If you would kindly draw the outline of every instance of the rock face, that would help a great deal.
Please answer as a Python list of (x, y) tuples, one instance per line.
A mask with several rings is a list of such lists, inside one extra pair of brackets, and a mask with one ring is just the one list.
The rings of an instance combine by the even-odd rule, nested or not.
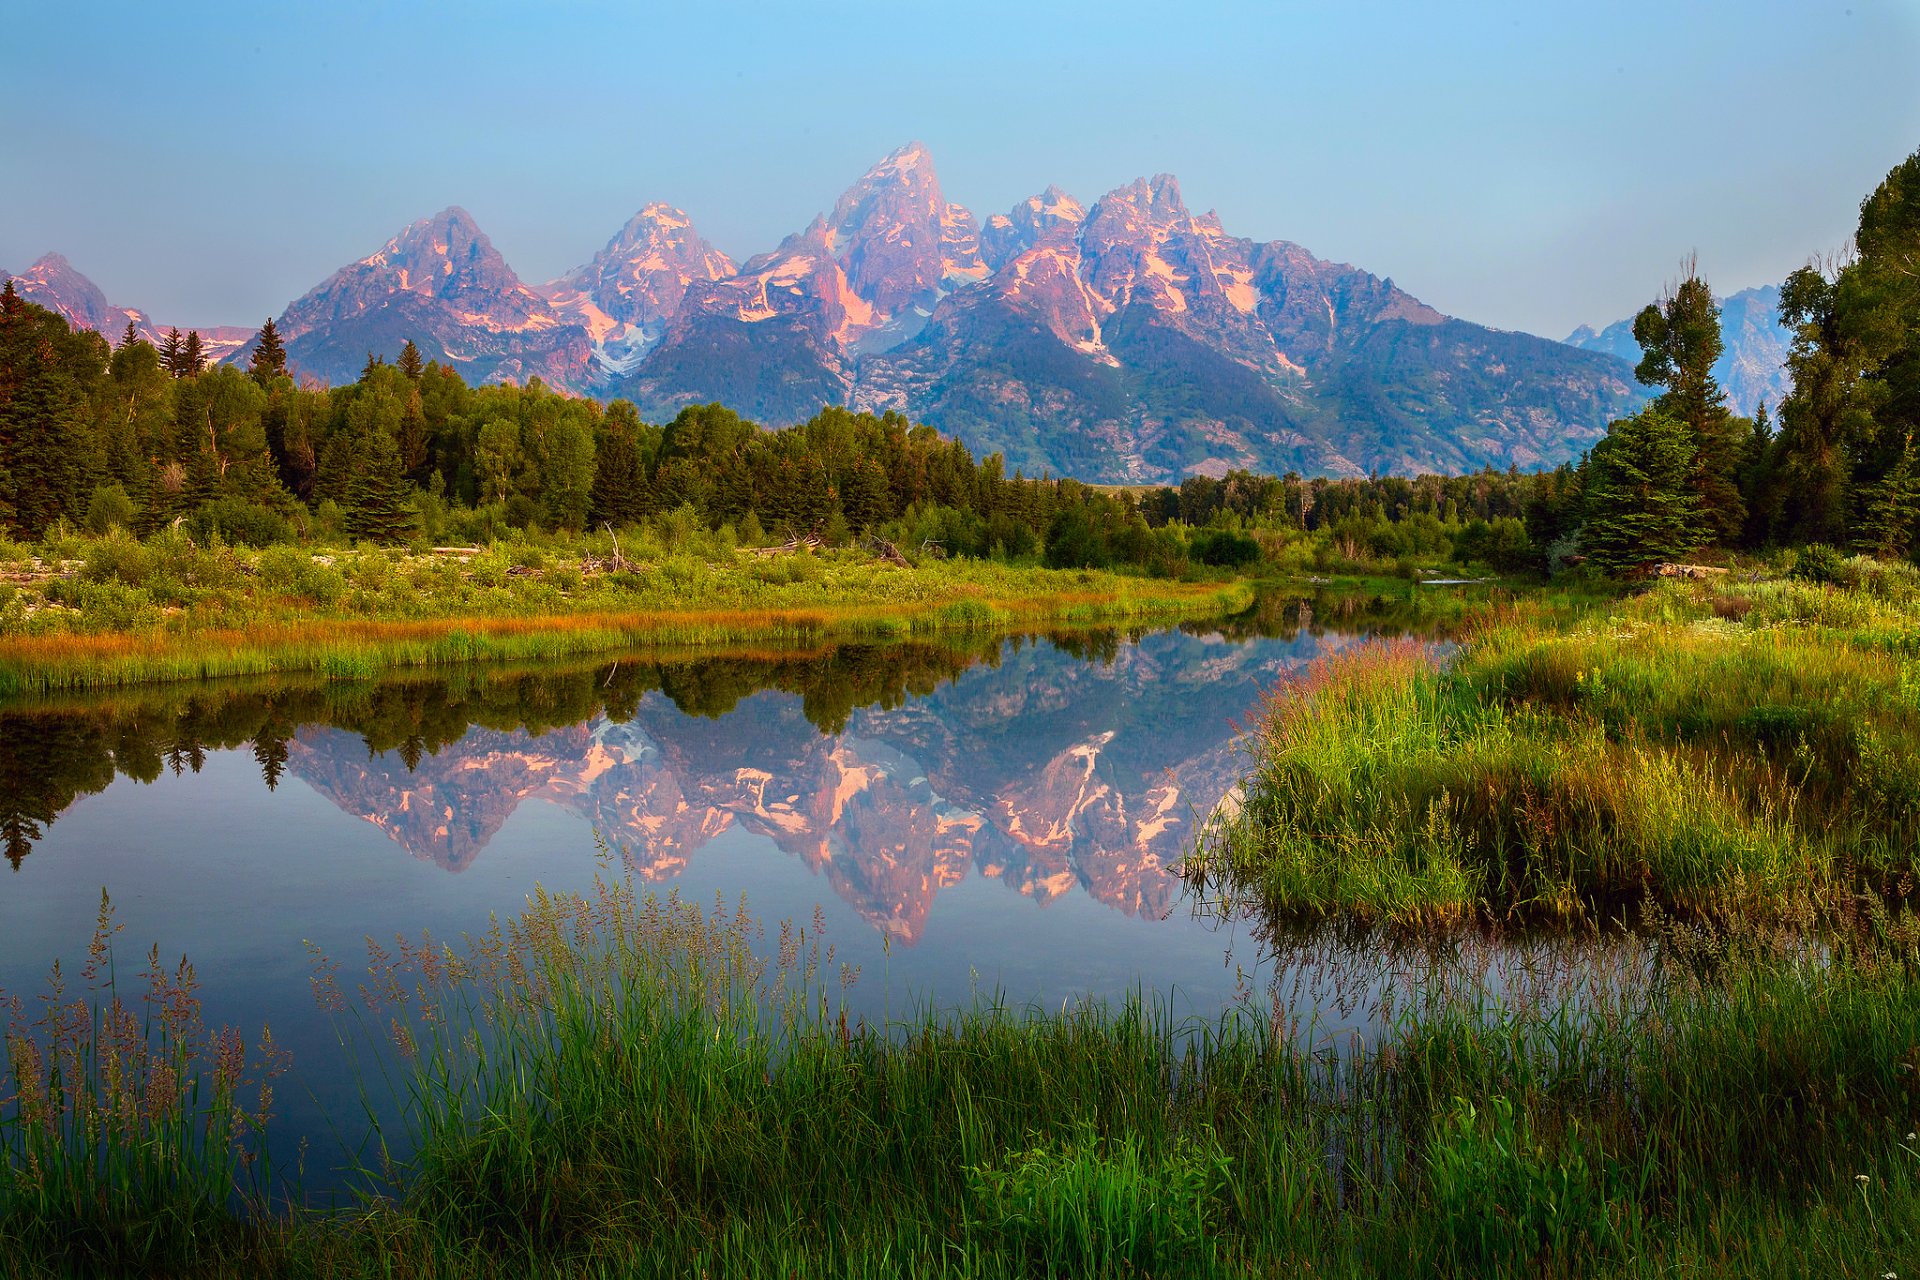
[(287, 308), (278, 321), (291, 367), (335, 383), (355, 380), (370, 354), (391, 357), (410, 338), (427, 358), (451, 365), (472, 382), (540, 378), (562, 387), (582, 386), (590, 377), (594, 343), (586, 327), (520, 281), (466, 211), (455, 206), (408, 226), (378, 251), (343, 268)]
[[(1720, 299), (1723, 353), (1711, 369), (1735, 414), (1751, 416), (1763, 401), (1774, 413), (1793, 386), (1785, 361), (1791, 344), (1791, 334), (1781, 323), (1778, 316), (1779, 286), (1771, 285), (1743, 290)], [(1567, 345), (1612, 355), (1636, 366), (1643, 353), (1633, 337), (1632, 316), (1598, 331), (1583, 325), (1566, 338)]]
[(736, 275), (737, 265), (699, 236), (685, 212), (656, 201), (639, 210), (595, 258), (541, 290), (557, 311), (585, 327), (593, 339), (595, 356), (603, 373), (614, 375), (626, 372), (642, 353), (659, 343), (669, 324), (678, 316), (689, 287), (697, 282), (707, 284)]
[[(542, 379), (564, 391), (633, 399), (648, 418), (665, 418), (687, 404), (718, 400), (768, 427), (800, 421), (829, 403), (903, 412), (1024, 469), (1099, 481), (1164, 482), (1241, 467), (1320, 474), (1545, 466), (1575, 457), (1646, 394), (1597, 334), (1591, 351), (1453, 320), (1368, 272), (1318, 259), (1298, 245), (1230, 236), (1215, 215), (1191, 213), (1170, 175), (1128, 183), (1088, 207), (1054, 186), (983, 222), (944, 195), (927, 148), (911, 142), (875, 165), (809, 226), (740, 266), (711, 246), (678, 208), (645, 206), (588, 263), (537, 289), (520, 281), (465, 212), (454, 208), (416, 224), (292, 304), (279, 321), (295, 371), (336, 382), (355, 379), (370, 352), (391, 358), (408, 338), (473, 381)], [(106, 307), (95, 298), (73, 302), (75, 313)]]
[[(113, 306), (93, 281), (75, 269), (63, 255), (50, 252), (13, 277), (17, 291), (24, 299), (63, 316), (73, 327), (93, 330), (117, 345), (131, 321), (138, 336), (159, 346), (173, 326), (155, 322), (138, 309)], [(256, 331), (239, 327), (219, 326), (199, 328), (204, 353), (209, 362), (218, 362), (251, 341)], [(197, 326), (178, 325), (183, 335)], [(0, 270), (0, 279), (12, 274)]]
[(412, 854), (456, 872), (470, 865), (520, 805), (537, 799), (575, 812), (623, 850), (641, 876), (659, 881), (679, 874), (711, 839), (737, 827), (766, 838), (824, 878), (869, 921), (907, 943), (919, 939), (937, 893), (976, 873), (1043, 901), (1078, 891), (1132, 916), (1164, 913), (1176, 886), (1164, 867), (1184, 856), (1195, 819), (1210, 813), (1243, 769), (1232, 731), (1269, 688), (1319, 649), (1312, 641), (1224, 645), (1172, 632), (1122, 647), (1108, 664), (1085, 663), (1043, 646), (1007, 652), (998, 667), (978, 667), (902, 707), (855, 710), (844, 732), (825, 736), (807, 720), (795, 695), (762, 690), (717, 717), (684, 714), (661, 694), (648, 695), (625, 724), (601, 719), (535, 734), (475, 727), (457, 742), (409, 766), (399, 751), (373, 757), (357, 735), (333, 728), (302, 729), (291, 750), (289, 769), (345, 810), (365, 817)]

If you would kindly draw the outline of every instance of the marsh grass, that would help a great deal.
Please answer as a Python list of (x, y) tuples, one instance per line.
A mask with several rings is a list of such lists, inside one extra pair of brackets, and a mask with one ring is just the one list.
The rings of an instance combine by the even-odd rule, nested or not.
[(105, 893), (77, 990), (56, 961), (44, 993), (33, 1003), (0, 992), (7, 1023), (4, 1095), (0, 1103), (0, 1238), (58, 1270), (84, 1271), (185, 1266), (200, 1248), (217, 1248), (241, 1235), (236, 1211), (263, 1205), (274, 1189), (261, 1135), (272, 1109), (273, 1081), (286, 1067), (265, 1027), (251, 1049), (235, 1027), (211, 1028), (204, 1021), (191, 964), (164, 965), (156, 947), (147, 954), (137, 996), (122, 995), (112, 942), (118, 929)]
[(1863, 562), (1861, 584), (1847, 589), (1793, 582), (1670, 585), (1572, 620), (1546, 619), (1525, 608), (1488, 610), (1450, 657), (1401, 641), (1330, 657), (1270, 700), (1252, 736), (1252, 770), (1239, 811), (1220, 820), (1189, 867), (1196, 877), (1241, 885), (1286, 919), (1351, 917), (1412, 927), (1466, 920), (1568, 924), (1630, 921), (1650, 905), (1686, 917), (1787, 917), (1811, 903), (1833, 915), (1858, 915), (1862, 897), (1895, 912), (1913, 901), (1920, 818), (1920, 670), (1906, 650), (1920, 630), (1920, 574)]
[(383, 668), (567, 657), (625, 648), (748, 643), (818, 644), (831, 639), (894, 639), (1050, 625), (1070, 626), (1215, 616), (1248, 606), (1254, 590), (1245, 582), (1172, 582), (1094, 571), (1058, 571), (969, 560), (934, 561), (904, 569), (852, 550), (761, 559), (727, 548), (710, 548), (712, 560), (666, 550), (621, 572), (607, 569), (592, 547), (562, 557), (496, 546), (462, 559), (373, 549), (314, 553), (283, 546), (261, 550), (195, 544), (169, 535), (143, 543), (117, 536), (68, 546), (80, 568), (16, 590), (0, 609), (0, 696), (156, 681), (308, 670), (355, 680)]
[[(1655, 934), (1503, 942), (1472, 932), (1414, 947), (1384, 934), (1272, 936), (1278, 975), (1265, 997), (1211, 1021), (1178, 1020), (1144, 999), (1044, 1013), (989, 1003), (875, 1026), (845, 1015), (846, 972), (814, 923), (767, 936), (744, 906), (651, 897), (609, 860), (591, 892), (537, 895), (519, 916), (451, 946), (428, 937), (374, 945), (359, 976), (317, 957), (315, 992), (360, 1057), (370, 1101), (360, 1204), (328, 1213), (279, 1209), (228, 1195), (234, 1164), (214, 1161), (149, 1193), (174, 1206), (120, 1237), (113, 1256), (127, 1273), (354, 1275), (1450, 1275), (1883, 1274), (1920, 1246), (1914, 1057), (1920, 1041), (1920, 952), (1890, 931), (1874, 942), (1810, 948), (1798, 932), (1664, 922)], [(8, 1270), (45, 1274), (70, 1269), (44, 1242), (75, 1237), (99, 1201), (73, 1129), (62, 1147), (82, 1193), (28, 1200), (23, 1145), (11, 1145), (0, 1238)]]

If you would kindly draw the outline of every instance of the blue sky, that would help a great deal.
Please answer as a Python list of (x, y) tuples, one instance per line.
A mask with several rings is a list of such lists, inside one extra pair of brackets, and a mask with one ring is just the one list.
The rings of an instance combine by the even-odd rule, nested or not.
[(1131, 3), (867, 3), (535, 4), (129, 5), (0, 1), (0, 267), (17, 270), (50, 248), (63, 252), (118, 304), (144, 307), (166, 322), (254, 324), (412, 220), (454, 203), (468, 208), (523, 278), (545, 281), (588, 257), (645, 201), (676, 202), (717, 246), (744, 258), (803, 225), (874, 160), (913, 137), (930, 145), (947, 195), (985, 216), (1055, 181), (1086, 202), (1136, 176), (1172, 171), (1194, 209), (1217, 208), (1232, 233), (1289, 241), (1380, 274), (1451, 314), (1559, 338), (1579, 322), (1611, 322), (1652, 298), (1690, 250), (1720, 291), (1768, 282), (1847, 239), (1861, 198), (1920, 142), (1920, 8), (1913, 0), (1667, 0), (1663, 3)]

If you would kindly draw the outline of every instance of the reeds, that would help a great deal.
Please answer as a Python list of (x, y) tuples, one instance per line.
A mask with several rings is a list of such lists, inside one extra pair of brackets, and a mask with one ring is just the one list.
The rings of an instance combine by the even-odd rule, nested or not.
[(1632, 920), (1649, 905), (1687, 917), (1788, 917), (1808, 902), (1842, 915), (1855, 910), (1861, 892), (1894, 910), (1912, 901), (1920, 836), (1920, 701), (1911, 660), (1891, 651), (1884, 628), (1896, 617), (1920, 634), (1920, 592), (1809, 590), (1801, 584), (1748, 584), (1738, 610), (1706, 586), (1672, 586), (1573, 621), (1544, 621), (1523, 611), (1490, 611), (1451, 656), (1398, 641), (1327, 659), (1271, 700), (1250, 742), (1253, 769), (1239, 810), (1215, 823), (1190, 870), (1239, 885), (1282, 916), (1306, 921), (1349, 916), (1414, 928), (1438, 922), (1613, 923)]
[[(832, 639), (886, 639), (1028, 627), (1215, 616), (1248, 606), (1253, 594), (1249, 584), (1168, 582), (1099, 572), (1025, 569), (978, 561), (942, 561), (906, 570), (851, 552), (802, 557), (815, 566), (807, 576), (773, 577), (750, 557), (638, 565), (633, 572), (582, 574), (575, 565), (552, 565), (517, 576), (491, 551), (462, 566), (370, 549), (315, 557), (291, 548), (190, 550), (185, 570), (142, 547), (138, 574), (128, 568), (122, 543), (108, 538), (78, 577), (17, 594), (0, 613), (0, 695), (209, 677), (315, 670), (339, 678), (362, 678), (380, 669), (519, 659), (565, 658), (625, 648), (747, 643), (816, 644)], [(318, 572), (340, 589), (310, 591), (298, 585)]]
[(237, 1235), (236, 1209), (263, 1203), (272, 1188), (260, 1135), (272, 1110), (273, 1082), (286, 1065), (265, 1028), (251, 1049), (235, 1027), (211, 1028), (203, 1021), (194, 971), (186, 959), (167, 967), (156, 947), (147, 954), (138, 997), (122, 996), (115, 967), (112, 909), (104, 894), (77, 992), (56, 961), (36, 1012), (19, 996), (0, 995), (7, 1018), (5, 1096), (0, 1108), (0, 1238), (57, 1267), (87, 1270), (186, 1263), (194, 1243)]
[[(650, 898), (611, 860), (590, 893), (536, 895), (521, 915), (452, 946), (427, 938), (370, 946), (365, 974), (351, 981), (322, 958), (315, 985), (373, 1081), (399, 1084), (398, 1112), (371, 1086), (362, 1207), (314, 1215), (225, 1198), (231, 1163), (151, 1187), (185, 1208), (149, 1214), (113, 1255), (128, 1270), (304, 1274), (1545, 1275), (1884, 1273), (1908, 1257), (1920, 1226), (1912, 1046), (1920, 1043), (1920, 953), (1894, 931), (1869, 944), (1810, 949), (1798, 933), (1665, 923), (1652, 935), (1502, 942), (1471, 933), (1415, 947), (1380, 934), (1274, 939), (1277, 978), (1267, 994), (1212, 1021), (1176, 1020), (1145, 999), (1045, 1013), (981, 1004), (878, 1026), (845, 1015), (843, 971), (815, 922), (765, 935), (744, 905)], [(0, 1238), (16, 1271), (60, 1271), (43, 1244), (88, 1218), (101, 1193), (29, 1199), (24, 1145), (11, 1145)], [(72, 1128), (53, 1156), (85, 1184), (84, 1141)]]

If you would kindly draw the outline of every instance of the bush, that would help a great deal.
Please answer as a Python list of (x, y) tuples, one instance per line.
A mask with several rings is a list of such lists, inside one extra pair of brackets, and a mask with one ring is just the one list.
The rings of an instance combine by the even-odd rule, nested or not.
[(217, 538), (230, 544), (253, 547), (265, 547), (293, 542), (297, 537), (291, 523), (279, 512), (234, 497), (222, 497), (203, 504), (187, 520), (187, 529), (198, 542), (211, 542)]
[(1789, 576), (1798, 580), (1825, 585), (1849, 585), (1853, 578), (1844, 555), (1835, 548), (1822, 544), (1812, 544), (1799, 550), (1789, 570)]
[(1194, 534), (1190, 544), (1190, 551), (1194, 558), (1206, 565), (1217, 567), (1240, 568), (1254, 563), (1260, 558), (1261, 550), (1258, 540), (1246, 534), (1226, 529), (1204, 529)]
[(278, 546), (268, 549), (260, 555), (255, 566), (259, 582), (265, 587), (288, 596), (305, 598), (320, 603), (331, 603), (339, 599), (346, 589), (345, 577), (332, 566), (318, 563), (309, 555), (292, 547)]
[(89, 532), (105, 535), (115, 529), (126, 529), (131, 527), (136, 508), (123, 486), (116, 484), (105, 484), (96, 487), (89, 502), (84, 523)]
[(154, 577), (159, 568), (159, 558), (154, 549), (123, 533), (106, 538), (89, 548), (79, 576), (84, 582), (115, 582), (136, 587), (143, 586)]

